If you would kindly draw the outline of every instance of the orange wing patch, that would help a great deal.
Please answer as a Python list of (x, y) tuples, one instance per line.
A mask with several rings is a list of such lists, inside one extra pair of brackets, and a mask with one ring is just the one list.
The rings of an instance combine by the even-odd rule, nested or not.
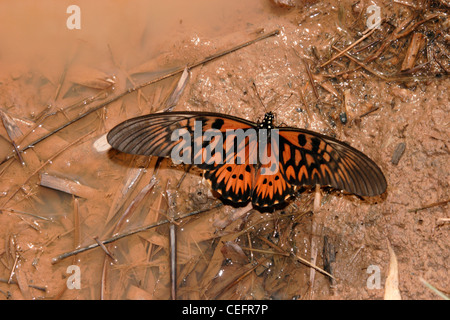
[(261, 175), (261, 167), (258, 172), (252, 197), (253, 203), (257, 206), (261, 207), (272, 206), (283, 202), (292, 195), (293, 189), (291, 185), (285, 179), (282, 174), (282, 170), (278, 170), (277, 174), (267, 175)]
[(254, 167), (250, 165), (242, 164), (244, 165), (230, 165), (226, 164), (213, 171), (205, 171), (205, 177), (211, 184), (213, 189), (222, 195), (226, 199), (236, 202), (245, 202), (249, 200), (251, 196), (253, 187)]

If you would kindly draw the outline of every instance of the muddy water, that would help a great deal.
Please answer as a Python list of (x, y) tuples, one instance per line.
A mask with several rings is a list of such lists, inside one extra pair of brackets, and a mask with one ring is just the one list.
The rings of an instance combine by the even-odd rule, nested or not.
[[(195, 0), (188, 3), (184, 1), (173, 1), (169, 4), (158, 1), (137, 1), (131, 6), (125, 2), (98, 1), (94, 4), (88, 1), (80, 1), (79, 6), (79, 16), (72, 16), (78, 12), (71, 9), (70, 4), (45, 1), (38, 4), (32, 1), (23, 1), (19, 3), (1, 3), (2, 28), (0, 35), (2, 42), (2, 63), (33, 64), (37, 67), (45, 62), (54, 69), (67, 62), (78, 48), (83, 56), (97, 66), (108, 58), (99, 56), (99, 54), (108, 52), (109, 48), (114, 51), (117, 61), (122, 63), (124, 58), (132, 67), (141, 58), (148, 58), (166, 51), (170, 51), (170, 46), (175, 42), (182, 40), (195, 43), (202, 37), (208, 38), (242, 30), (249, 24), (255, 24), (264, 19), (264, 14), (269, 7), (261, 1), (218, 1), (214, 3), (203, 0)], [(79, 21), (76, 29), (69, 29)]]
[[(366, 4), (349, 1), (305, 3), (298, 0), (292, 9), (277, 7), (270, 1), (193, 1), (162, 2), (80, 1), (80, 29), (69, 30), (72, 12), (67, 14), (68, 3), (20, 1), (0, 4), (0, 43), (0, 104), (5, 125), (0, 127), (0, 160), (11, 154), (13, 139), (20, 149), (33, 145), (22, 153), (23, 166), (15, 157), (0, 165), (0, 299), (167, 299), (171, 297), (168, 223), (108, 244), (104, 250), (96, 248), (51, 264), (58, 255), (155, 222), (210, 208), (194, 217), (180, 219), (175, 224), (177, 239), (177, 297), (181, 299), (329, 299), (382, 298), (389, 265), (388, 238), (399, 260), (400, 291), (406, 299), (435, 298), (419, 279), (423, 278), (448, 293), (448, 215), (446, 203), (417, 211), (412, 209), (449, 200), (448, 151), (449, 130), (445, 115), (449, 112), (448, 78), (416, 82), (387, 82), (342, 58), (327, 69), (317, 67), (332, 56), (331, 43), (343, 48), (358, 39), (366, 27)], [(280, 34), (191, 70), (190, 79), (175, 110), (203, 110), (227, 113), (256, 121), (268, 110), (276, 111), (278, 124), (308, 128), (343, 139), (371, 157), (383, 169), (389, 184), (387, 195), (367, 200), (324, 190), (319, 206), (314, 206), (315, 193), (300, 195), (285, 208), (269, 213), (223, 205), (216, 197), (194, 167), (186, 176), (182, 167), (163, 160), (134, 157), (109, 150), (103, 139), (106, 132), (124, 119), (162, 109), (179, 77), (171, 77), (116, 100), (36, 144), (37, 139), (136, 85), (279, 28)], [(398, 52), (390, 51), (372, 67), (391, 75), (404, 56), (408, 42), (394, 42)], [(374, 0), (385, 17), (400, 17), (395, 26), (412, 14), (408, 6)], [(430, 44), (438, 62), (430, 63), (428, 72), (442, 75), (448, 64)], [(322, 103), (318, 103), (305, 68), (305, 60), (312, 71)], [(298, 256), (333, 274), (334, 280), (300, 262)], [(407, 146), (398, 163), (392, 164), (392, 155), (401, 142)], [(379, 270), (379, 283), (368, 283), (371, 270)], [(437, 30), (441, 21), (423, 26), (423, 33)], [(344, 111), (349, 121), (340, 121)], [(417, 64), (425, 61), (422, 53)]]

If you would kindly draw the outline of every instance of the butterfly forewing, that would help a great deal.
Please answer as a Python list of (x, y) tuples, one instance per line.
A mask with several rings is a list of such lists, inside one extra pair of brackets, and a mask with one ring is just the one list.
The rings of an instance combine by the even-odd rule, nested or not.
[[(227, 130), (231, 129), (236, 130), (236, 128), (246, 129), (253, 128), (254, 123), (230, 116), (226, 117), (223, 115), (215, 113), (197, 112), (170, 112), (151, 114), (127, 120), (113, 128), (107, 135), (107, 139), (109, 143), (113, 148), (126, 153), (149, 156), (168, 157), (178, 156), (186, 161), (187, 163), (194, 164), (203, 169), (212, 169), (216, 167), (216, 161), (211, 162), (212, 159), (206, 159), (206, 155), (213, 153), (217, 144), (218, 140), (213, 138), (209, 141), (205, 141), (206, 132), (217, 132), (222, 134), (222, 141), (225, 141), (226, 134)], [(223, 160), (226, 155), (222, 154), (216, 158)], [(219, 148), (221, 151), (225, 148)]]
[(189, 117), (185, 117), (181, 115), (170, 115), (160, 116), (158, 113), (144, 116), (130, 119), (120, 124), (111, 130), (107, 136), (107, 140), (112, 147), (118, 150), (126, 153), (149, 156), (151, 155), (163, 157), (168, 157), (173, 148), (182, 140), (171, 141), (172, 132), (184, 128), (189, 130), (192, 121)]
[(378, 195), (384, 192), (386, 188), (386, 181), (381, 171), (375, 163), (362, 153), (348, 145), (335, 139), (305, 130), (295, 129), (280, 129), (280, 162), (283, 167), (285, 176), (288, 182), (294, 185), (303, 185), (314, 186), (318, 184), (322, 186), (328, 186), (351, 193), (362, 196), (371, 196)]

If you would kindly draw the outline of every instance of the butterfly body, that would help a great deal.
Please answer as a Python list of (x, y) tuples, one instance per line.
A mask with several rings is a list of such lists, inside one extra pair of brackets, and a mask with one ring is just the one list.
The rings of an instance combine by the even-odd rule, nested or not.
[(377, 165), (362, 153), (345, 143), (309, 130), (289, 127), (276, 127), (273, 122), (274, 116), (269, 111), (261, 122), (257, 123), (224, 114), (205, 112), (170, 112), (151, 114), (127, 120), (111, 130), (106, 138), (113, 148), (123, 152), (151, 156), (168, 157), (186, 163), (193, 164), (204, 170), (204, 176), (211, 184), (212, 188), (224, 198), (236, 203), (244, 203), (250, 201), (257, 207), (270, 207), (286, 201), (298, 187), (319, 185), (326, 186), (363, 196), (373, 196), (383, 193), (386, 189), (386, 181), (383, 174)]

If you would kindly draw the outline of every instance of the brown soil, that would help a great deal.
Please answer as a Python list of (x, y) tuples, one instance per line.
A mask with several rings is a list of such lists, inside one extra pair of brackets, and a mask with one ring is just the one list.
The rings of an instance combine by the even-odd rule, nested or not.
[[(211, 209), (176, 222), (177, 270), (176, 294), (179, 299), (383, 299), (389, 270), (397, 269), (399, 277), (398, 288), (403, 299), (439, 299), (423, 280), (449, 296), (449, 141), (449, 24), (444, 1), (407, 2), (377, 1), (280, 1), (226, 1), (221, 6), (204, 0), (174, 5), (99, 1), (82, 4), (82, 30), (66, 29), (67, 8), (49, 1), (0, 4), (0, 18), (5, 26), (0, 32), (0, 105), (4, 125), (0, 125), (0, 161), (13, 153), (12, 139), (21, 150), (32, 143), (21, 155), (24, 165), (15, 156), (0, 165), (0, 299), (170, 299), (169, 224), (123, 238), (106, 246), (116, 261), (98, 247), (52, 264), (52, 259), (64, 253), (139, 227), (200, 210)], [(105, 134), (118, 123), (131, 117), (164, 109), (166, 100), (179, 78), (179, 74), (121, 97), (35, 144), (35, 140), (130, 88), (276, 29), (281, 33), (192, 69), (186, 88), (174, 110), (201, 110), (225, 113), (256, 121), (270, 110), (277, 114), (277, 124), (311, 129), (344, 140), (370, 157), (384, 170), (389, 190), (380, 197), (365, 199), (328, 190), (300, 194), (284, 208), (269, 213), (221, 204), (195, 167), (184, 176), (184, 167), (153, 158), (135, 157), (104, 148)], [(368, 4), (377, 3), (385, 23), (350, 52), (361, 64), (342, 56), (320, 67), (339, 52), (362, 37), (366, 26)], [(425, 36), (409, 71), (399, 73), (415, 33)], [(69, 265), (80, 267), (81, 289), (68, 289)], [(398, 268), (390, 267), (389, 244), (397, 257)], [(402, 22), (410, 32), (390, 39)], [(314, 80), (315, 94), (306, 69), (308, 65)], [(298, 258), (313, 262), (319, 269), (313, 269)]]

